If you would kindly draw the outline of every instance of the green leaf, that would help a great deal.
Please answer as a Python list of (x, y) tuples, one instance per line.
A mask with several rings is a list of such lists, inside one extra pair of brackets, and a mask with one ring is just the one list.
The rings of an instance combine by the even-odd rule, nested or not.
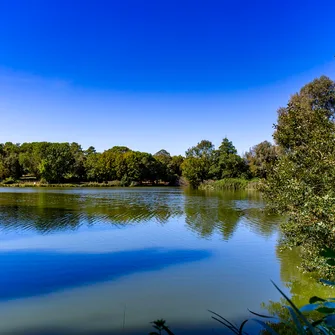
[(320, 301), (321, 302), (326, 301), (326, 300), (316, 296), (314, 296), (310, 298), (309, 301), (310, 304), (313, 304)]
[(289, 306), (285, 306), (288, 310), (295, 325), (297, 330), (298, 330), (298, 332), (302, 334), (304, 333), (304, 329), (299, 319), (293, 309)]
[(300, 317), (306, 325), (310, 331), (312, 335), (317, 335), (317, 333), (314, 328), (311, 324), (306, 318), (299, 310), (295, 305), (285, 294), (271, 279), (272, 284), (276, 287), (276, 288), (289, 303), (293, 308), (295, 311)]

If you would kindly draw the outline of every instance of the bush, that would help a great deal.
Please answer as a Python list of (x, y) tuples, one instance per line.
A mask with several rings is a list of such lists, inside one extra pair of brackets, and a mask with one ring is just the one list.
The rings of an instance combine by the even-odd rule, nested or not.
[(259, 181), (258, 179), (250, 180), (248, 180), (240, 178), (226, 178), (219, 180), (215, 181), (211, 180), (203, 182), (199, 187), (199, 189), (206, 190), (239, 190), (254, 189), (258, 189)]
[(9, 177), (2, 181), (3, 184), (7, 185), (16, 183), (16, 181), (13, 177)]

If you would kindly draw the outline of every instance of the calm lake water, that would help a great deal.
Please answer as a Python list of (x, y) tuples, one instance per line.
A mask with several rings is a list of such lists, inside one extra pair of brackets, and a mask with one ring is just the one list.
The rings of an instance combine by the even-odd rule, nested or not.
[(263, 209), (264, 205), (258, 193), (236, 192), (224, 192), (210, 193), (172, 188), (76, 189), (0, 188), (0, 334), (147, 334), (151, 329), (150, 321), (164, 318), (176, 334), (211, 334), (215, 331), (224, 332), (218, 323), (211, 319), (208, 309), (215, 311), (229, 319), (238, 322), (249, 316), (247, 308), (257, 312), (275, 309), (281, 298), (269, 280), (274, 281), (299, 304), (306, 303), (311, 295), (335, 296), (332, 290), (323, 287), (299, 272), (296, 267), (299, 261), (296, 252), (280, 252), (277, 245), (279, 237), (278, 226), (281, 218), (268, 214)]

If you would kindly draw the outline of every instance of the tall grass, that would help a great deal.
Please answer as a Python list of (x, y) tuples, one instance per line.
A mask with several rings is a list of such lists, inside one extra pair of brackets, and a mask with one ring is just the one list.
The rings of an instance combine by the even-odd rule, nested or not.
[(213, 181), (215, 180), (211, 180), (203, 182), (199, 187), (199, 189), (204, 190), (242, 190), (255, 189), (255, 190), (259, 188), (259, 180), (257, 179), (248, 180), (240, 178), (224, 178), (226, 179), (219, 180)]

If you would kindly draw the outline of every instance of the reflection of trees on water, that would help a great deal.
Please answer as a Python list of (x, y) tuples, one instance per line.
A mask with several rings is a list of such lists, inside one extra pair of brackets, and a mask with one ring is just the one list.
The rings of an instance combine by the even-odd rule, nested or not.
[[(309, 298), (316, 296), (326, 298), (335, 297), (335, 292), (333, 288), (325, 286), (318, 282), (318, 278), (313, 277), (310, 273), (305, 273), (299, 268), (300, 262), (300, 257), (298, 248), (293, 250), (289, 250), (287, 249), (283, 250), (277, 245), (276, 255), (280, 262), (280, 275), (283, 285), (287, 287), (290, 293), (289, 296), (295, 304), (299, 307), (309, 303)], [(263, 303), (262, 305), (269, 313), (279, 315), (284, 320), (288, 319), (288, 314), (284, 311), (282, 306), (287, 304), (286, 300), (281, 298), (279, 302), (275, 302)]]
[(242, 211), (231, 207), (227, 204), (221, 203), (218, 198), (214, 198), (194, 197), (196, 198), (186, 199), (185, 204), (185, 208), (186, 222), (190, 229), (194, 230), (203, 237), (207, 237), (212, 235), (214, 231), (220, 231), (225, 239), (229, 239), (233, 234), (237, 227), (240, 216), (243, 215)]
[(102, 197), (92, 196), (84, 196), (76, 194), (37, 192), (35, 193), (15, 193), (2, 195), (0, 199), (0, 229), (22, 229), (26, 230), (33, 229), (47, 233), (52, 231), (61, 230), (76, 229), (83, 224), (90, 224), (105, 223), (119, 226), (155, 220), (161, 223), (166, 223), (170, 218), (182, 215), (183, 212), (181, 204), (175, 202), (171, 194), (162, 192), (158, 197), (149, 196), (145, 197), (138, 197), (136, 193), (131, 194), (127, 196)]
[(122, 226), (132, 224), (143, 223), (154, 220), (160, 223), (166, 223), (169, 219), (185, 215), (185, 220), (189, 228), (197, 233), (202, 237), (209, 237), (215, 232), (219, 232), (225, 240), (231, 239), (239, 224), (264, 236), (270, 236), (277, 228), (277, 222), (275, 218), (270, 216), (264, 211), (262, 202), (258, 193), (236, 192), (210, 192), (186, 190), (184, 193), (164, 191), (139, 191), (89, 192), (74, 193), (66, 192), (54, 192), (4, 193), (0, 194), (0, 229), (34, 229), (40, 232), (47, 233), (58, 230), (77, 229), (81, 224), (90, 225), (101, 223)]
[(279, 218), (265, 210), (259, 192), (238, 191), (232, 192), (210, 192), (195, 190), (187, 190), (184, 206), (187, 224), (190, 229), (197, 232), (201, 237), (210, 237), (214, 232), (219, 232), (225, 240), (229, 240), (233, 235), (239, 225), (246, 227), (257, 234), (264, 236), (270, 236), (278, 230)]

